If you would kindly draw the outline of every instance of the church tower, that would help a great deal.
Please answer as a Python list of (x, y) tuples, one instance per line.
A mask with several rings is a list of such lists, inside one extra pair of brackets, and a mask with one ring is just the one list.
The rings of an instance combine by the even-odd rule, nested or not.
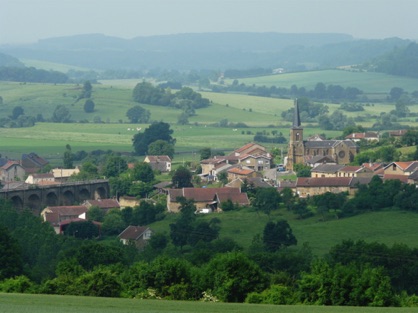
[(295, 99), (294, 104), (294, 111), (293, 122), (292, 127), (290, 131), (290, 137), (288, 151), (288, 157), (286, 166), (287, 170), (294, 170), (294, 165), (299, 163), (304, 164), (304, 152), (303, 133), (303, 129), (301, 125), (299, 110), (298, 103), (297, 99)]

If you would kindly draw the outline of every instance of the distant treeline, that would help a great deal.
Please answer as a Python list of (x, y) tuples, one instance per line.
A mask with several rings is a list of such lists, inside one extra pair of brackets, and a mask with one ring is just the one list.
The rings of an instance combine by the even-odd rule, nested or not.
[(0, 67), (0, 80), (5, 81), (23, 82), (46, 83), (66, 83), (70, 80), (66, 74), (56, 71), (49, 71), (33, 68), (35, 67), (26, 67), (22, 68), (18, 67)]
[(273, 86), (269, 87), (252, 85), (248, 86), (243, 83), (239, 83), (239, 81), (235, 79), (232, 85), (228, 86), (216, 85), (212, 85), (212, 91), (217, 92), (242, 92), (257, 96), (286, 98), (295, 97), (307, 97), (319, 100), (342, 100), (344, 99), (353, 101), (357, 99), (359, 95), (363, 94), (363, 91), (355, 87), (347, 87), (345, 88), (339, 85), (326, 85), (321, 82), (317, 83), (314, 89), (308, 90), (304, 87), (297, 87), (296, 85), (292, 85), (290, 89), (289, 88)]

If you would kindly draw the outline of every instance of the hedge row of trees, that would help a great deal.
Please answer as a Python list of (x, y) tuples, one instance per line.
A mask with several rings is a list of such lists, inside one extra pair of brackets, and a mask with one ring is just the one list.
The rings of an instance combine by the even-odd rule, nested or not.
[(184, 87), (180, 90), (173, 94), (172, 94), (170, 89), (165, 89), (145, 81), (136, 85), (133, 91), (133, 97), (134, 101), (145, 104), (149, 104), (163, 106), (170, 106), (176, 108), (182, 109), (184, 111), (197, 109), (207, 107), (210, 103), (208, 99), (202, 97), (201, 94), (196, 92), (192, 89), (188, 87)]

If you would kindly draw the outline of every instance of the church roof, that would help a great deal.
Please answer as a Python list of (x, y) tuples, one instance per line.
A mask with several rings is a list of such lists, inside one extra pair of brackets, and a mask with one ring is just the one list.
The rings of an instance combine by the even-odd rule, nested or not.
[(321, 141), (305, 141), (304, 144), (306, 148), (329, 148), (334, 147), (341, 143), (343, 143), (347, 145), (349, 147), (355, 147), (356, 145), (355, 143), (350, 140), (325, 140)]
[(294, 109), (293, 124), (293, 128), (300, 128), (301, 124), (299, 111), (298, 102), (296, 98), (294, 104)]

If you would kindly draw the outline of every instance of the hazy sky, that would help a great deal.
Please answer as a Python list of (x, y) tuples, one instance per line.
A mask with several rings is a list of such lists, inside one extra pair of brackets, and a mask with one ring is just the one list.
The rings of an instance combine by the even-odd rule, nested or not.
[(298, 33), (310, 33), (333, 32), (350, 34), (357, 38), (379, 38), (397, 37), (411, 39), (418, 39), (418, 0), (0, 0), (0, 44), (34, 42), (40, 39), (78, 34), (97, 33), (125, 38), (154, 35), (184, 33), (238, 31)]

